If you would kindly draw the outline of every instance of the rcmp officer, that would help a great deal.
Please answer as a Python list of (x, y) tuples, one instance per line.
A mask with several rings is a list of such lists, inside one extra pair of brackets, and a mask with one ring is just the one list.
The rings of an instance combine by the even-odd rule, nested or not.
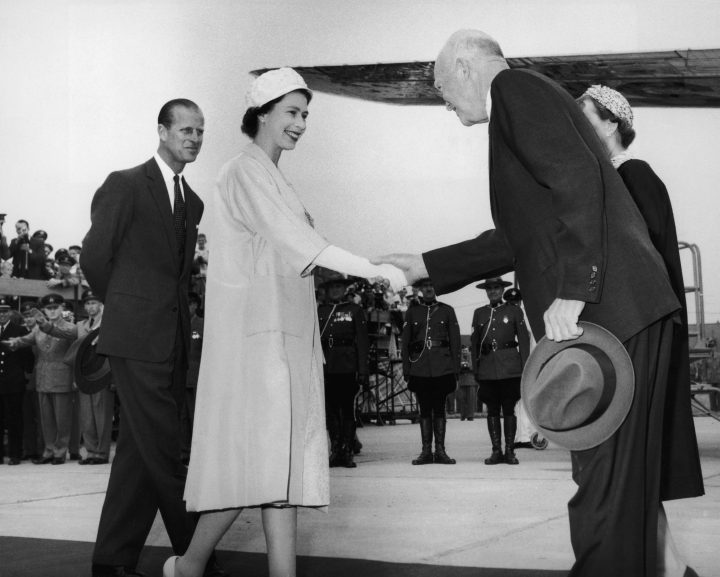
[[(485, 460), (485, 464), (492, 465), (504, 462), (511, 464), (519, 464), (514, 452), (514, 443), (517, 426), (517, 421), (514, 411), (514, 406), (520, 398), (520, 385), (522, 370), (529, 353), (529, 336), (521, 307), (502, 302), (503, 288), (512, 284), (496, 276), (475, 286), (486, 290), (490, 304), (476, 309), (473, 314), (471, 345), (476, 380), (479, 384), (479, 396), (488, 407), (487, 423), (492, 446), (492, 455)], [(500, 416), (501, 407), (503, 416), (506, 449), (503, 457), (501, 442), (502, 432)]]
[[(410, 390), (415, 393), (420, 409), (420, 424), (422, 444), (422, 452), (411, 464), (420, 465), (432, 463), (455, 464), (455, 460), (447, 455), (444, 444), (446, 430), (445, 397), (456, 389), (458, 376), (461, 369), (461, 347), (459, 325), (453, 308), (436, 300), (432, 280), (425, 278), (415, 284), (423, 294), (420, 303), (409, 307), (406, 313), (402, 337), (403, 374)], [(435, 439), (435, 454), (432, 453), (433, 434)]]
[[(12, 311), (9, 298), (0, 295), (0, 434), (7, 428), (9, 466), (20, 464), (22, 456), (23, 434), (23, 402), (27, 380), (25, 373), (32, 372), (34, 357), (31, 349), (11, 350), (4, 341), (11, 338), (24, 336), (28, 333), (27, 329), (12, 320)], [(3, 461), (4, 449), (0, 442), (0, 465)]]
[(364, 311), (358, 304), (344, 301), (346, 288), (350, 281), (343, 275), (330, 271), (321, 286), (326, 290), (327, 303), (318, 306), (318, 315), (322, 346), (325, 359), (324, 373), (326, 413), (327, 426), (331, 440), (330, 466), (356, 467), (354, 460), (355, 433), (356, 429), (354, 413), (355, 399), (359, 381), (366, 387), (368, 382), (368, 353), (369, 345), (367, 324)]

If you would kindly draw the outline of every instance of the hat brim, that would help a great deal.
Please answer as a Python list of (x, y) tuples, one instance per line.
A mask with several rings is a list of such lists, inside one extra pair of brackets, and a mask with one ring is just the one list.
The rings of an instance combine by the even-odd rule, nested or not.
[(298, 90), (309, 93), (311, 100), (314, 94), (312, 90), (305, 86), (298, 84), (291, 84), (266, 95), (262, 101), (253, 101), (252, 106), (259, 108), (272, 101), (281, 97), (285, 96), (285, 95)]
[(493, 283), (484, 282), (477, 284), (476, 287), (480, 289), (495, 288), (511, 286), (512, 283), (504, 280), (500, 282), (491, 282)]
[(614, 335), (601, 326), (585, 321), (580, 321), (578, 325), (583, 328), (583, 333), (578, 339), (556, 342), (543, 337), (531, 353), (524, 367), (521, 383), (521, 398), (529, 399), (529, 393), (540, 372), (547, 362), (562, 350), (580, 345), (596, 347), (605, 353), (612, 362), (616, 376), (616, 385), (614, 394), (606, 410), (594, 421), (574, 429), (561, 431), (545, 428), (538, 423), (534, 413), (536, 407), (526, 402), (524, 404), (528, 415), (539, 433), (551, 441), (569, 450), (583, 450), (593, 448), (611, 437), (623, 423), (632, 405), (635, 388), (635, 375), (631, 359), (626, 349)]
[(108, 357), (104, 357), (101, 366), (89, 372), (88, 365), (89, 361), (98, 356), (95, 350), (95, 340), (99, 334), (100, 326), (86, 335), (81, 342), (76, 355), (73, 369), (76, 385), (81, 392), (88, 394), (94, 394), (110, 386), (112, 378)]

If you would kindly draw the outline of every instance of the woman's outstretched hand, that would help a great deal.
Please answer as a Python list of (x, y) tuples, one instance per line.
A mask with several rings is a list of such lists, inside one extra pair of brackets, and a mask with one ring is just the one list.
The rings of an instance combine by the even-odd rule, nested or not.
[(397, 292), (407, 285), (408, 282), (404, 273), (401, 269), (391, 264), (383, 263), (376, 263), (378, 270), (378, 276), (372, 279), (373, 282), (382, 282), (387, 281), (394, 292)]

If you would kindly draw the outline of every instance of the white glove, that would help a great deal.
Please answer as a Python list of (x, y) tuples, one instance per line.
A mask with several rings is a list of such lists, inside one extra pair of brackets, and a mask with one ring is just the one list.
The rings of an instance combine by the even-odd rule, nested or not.
[(404, 273), (398, 268), (389, 264), (373, 265), (367, 258), (358, 256), (336, 246), (330, 244), (315, 258), (314, 264), (346, 274), (369, 279), (380, 277), (389, 281), (392, 289), (398, 291), (407, 284)]

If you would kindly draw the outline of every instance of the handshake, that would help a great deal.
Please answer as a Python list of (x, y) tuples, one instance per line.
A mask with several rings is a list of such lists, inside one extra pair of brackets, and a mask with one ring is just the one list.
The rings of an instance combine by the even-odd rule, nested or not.
[(371, 260), (357, 256), (334, 245), (328, 245), (315, 259), (314, 264), (328, 269), (363, 278), (371, 279), (373, 282), (386, 281), (395, 293), (407, 285), (429, 276), (421, 255), (412, 254), (396, 253), (379, 256)]
[(393, 291), (398, 291), (409, 284), (413, 284), (417, 281), (428, 276), (428, 273), (421, 255), (402, 253), (393, 253), (375, 257), (370, 262), (378, 268), (378, 275), (371, 280), (383, 280), (388, 282)]

